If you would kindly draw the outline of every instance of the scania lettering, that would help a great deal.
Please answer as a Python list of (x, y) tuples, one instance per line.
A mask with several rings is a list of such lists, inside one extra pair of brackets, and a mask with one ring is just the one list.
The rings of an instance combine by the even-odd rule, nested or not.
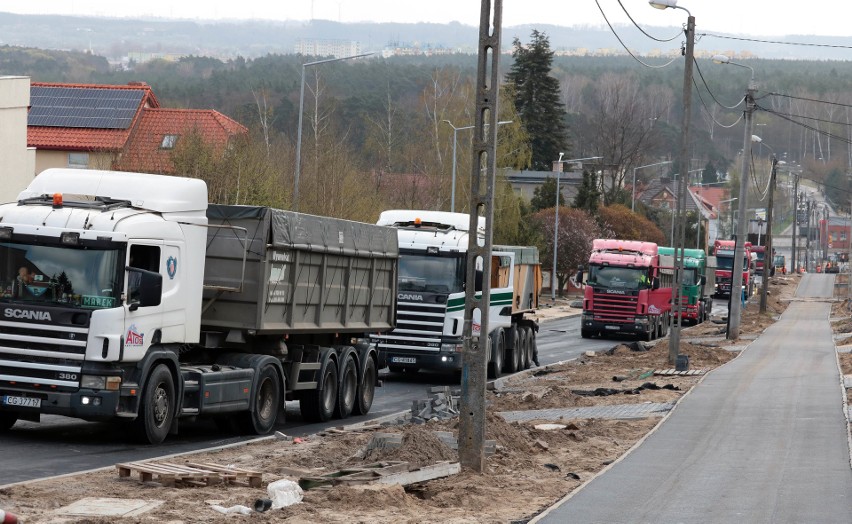
[(0, 303), (4, 312), (0, 324), (0, 431), (10, 430), (19, 419), (37, 421), (46, 413), (97, 421), (129, 421), (135, 429), (131, 433), (150, 443), (159, 443), (182, 422), (211, 418), (223, 431), (268, 434), (283, 417), (285, 400), (298, 400), (303, 419), (313, 422), (369, 412), (383, 363), (368, 335), (392, 329), (397, 298), (397, 237), (395, 229), (262, 207), (208, 205), (206, 184), (199, 179), (93, 170), (49, 169), (38, 175), (13, 203), (0, 206)]
[(669, 326), (671, 294), (671, 276), (661, 273), (660, 260), (655, 243), (609, 239), (597, 239), (593, 242), (583, 303), (583, 311), (581, 321), (581, 337), (586, 338), (612, 333), (634, 334), (647, 340), (666, 335)]
[[(411, 372), (423, 369), (454, 371), (461, 369), (462, 334), (464, 317), (467, 253), (469, 234), (476, 234), (480, 245), (484, 244), (484, 218), (479, 218), (477, 232), (469, 232), (470, 216), (466, 214), (415, 210), (389, 210), (381, 214), (378, 224), (397, 228), (400, 249), (397, 316), (397, 327), (392, 331), (375, 337), (381, 355), (385, 356), (390, 370), (394, 372)], [(492, 350), (489, 356), (489, 375), (493, 377), (526, 368), (536, 361), (536, 333), (539, 325), (529, 316), (538, 305), (541, 277), (537, 250), (533, 247), (494, 246), (492, 254), (491, 295), (489, 314), (489, 332)], [(477, 311), (473, 320), (473, 332), (478, 336), (480, 318)], [(477, 274), (477, 290), (481, 289), (481, 264)]]

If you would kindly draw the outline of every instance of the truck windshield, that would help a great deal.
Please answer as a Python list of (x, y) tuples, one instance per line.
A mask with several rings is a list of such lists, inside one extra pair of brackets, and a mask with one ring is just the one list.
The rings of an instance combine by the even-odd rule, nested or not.
[(697, 269), (693, 268), (685, 268), (683, 272), (683, 278), (682, 276), (684, 286), (694, 286), (698, 284), (697, 275)]
[(88, 309), (96, 309), (116, 307), (121, 291), (119, 274), (123, 251), (116, 249), (100, 249), (88, 247), (75, 248), (46, 245), (35, 245), (11, 242), (0, 242), (0, 300), (7, 301), (49, 304)]
[(415, 291), (441, 293), (455, 293), (464, 291), (464, 282), (466, 267), (466, 261), (464, 255), (449, 256), (418, 254), (400, 254), (399, 261), (399, 291)]
[(633, 290), (646, 289), (650, 287), (650, 281), (646, 268), (634, 268), (607, 266), (601, 266), (591, 265), (587, 284), (602, 288)]
[[(733, 257), (727, 257), (717, 256), (717, 269), (730, 271), (733, 266)], [(748, 259), (744, 258), (743, 261), (743, 270), (748, 269), (749, 265), (748, 263)]]

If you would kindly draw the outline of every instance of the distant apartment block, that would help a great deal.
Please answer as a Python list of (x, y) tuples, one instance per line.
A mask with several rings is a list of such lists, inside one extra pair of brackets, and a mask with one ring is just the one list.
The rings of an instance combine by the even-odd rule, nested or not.
[(294, 53), (309, 56), (330, 56), (338, 58), (350, 57), (356, 55), (361, 54), (361, 46), (359, 41), (328, 39), (297, 39), (294, 49)]

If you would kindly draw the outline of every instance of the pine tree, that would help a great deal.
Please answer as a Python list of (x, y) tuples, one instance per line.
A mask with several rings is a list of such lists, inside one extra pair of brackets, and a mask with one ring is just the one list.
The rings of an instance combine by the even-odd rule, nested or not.
[(545, 33), (533, 30), (531, 36), (531, 43), (525, 47), (517, 37), (513, 42), (514, 49), (513, 54), (514, 62), (506, 79), (513, 89), (515, 106), (529, 136), (532, 153), (531, 167), (535, 170), (550, 170), (553, 162), (558, 158), (560, 152), (570, 156), (567, 126), (565, 122), (566, 114), (564, 106), (560, 101), (560, 93), (559, 82), (550, 75), (554, 53), (550, 50), (549, 40)]
[(573, 207), (584, 210), (592, 215), (596, 214), (600, 201), (601, 193), (599, 188), (596, 174), (588, 171), (583, 171), (583, 180), (575, 197)]
[(709, 184), (718, 182), (718, 179), (715, 167), (714, 168), (713, 163), (708, 161), (702, 173), (702, 178), (701, 180), (702, 184)]
[[(530, 206), (533, 213), (543, 209), (553, 208), (556, 202), (556, 181), (555, 177), (549, 177), (538, 187), (534, 188), (534, 194), (530, 202)], [(559, 206), (566, 206), (565, 198), (560, 186)]]

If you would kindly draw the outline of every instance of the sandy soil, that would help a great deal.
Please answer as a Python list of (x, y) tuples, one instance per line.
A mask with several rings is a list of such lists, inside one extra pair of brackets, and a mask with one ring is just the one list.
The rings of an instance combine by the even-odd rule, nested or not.
[[(402, 434), (403, 446), (393, 449), (365, 449), (374, 431), (349, 431), (310, 437), (298, 443), (291, 439), (271, 439), (225, 450), (169, 459), (169, 463), (209, 462), (262, 472), (263, 486), (256, 488), (240, 485), (166, 487), (157, 482), (142, 483), (136, 474), (123, 479), (112, 469), (60, 479), (47, 480), (0, 490), (0, 508), (16, 513), (30, 523), (88, 523), (115, 522), (117, 518), (59, 517), (54, 510), (86, 497), (110, 497), (164, 501), (157, 509), (121, 522), (192, 523), (196, 522), (373, 523), (399, 523), (526, 522), (620, 457), (660, 422), (660, 417), (635, 420), (582, 419), (509, 423), (495, 413), (503, 411), (648, 402), (676, 402), (701, 379), (697, 377), (668, 377), (648, 375), (652, 370), (673, 368), (668, 362), (668, 341), (664, 339), (645, 351), (635, 351), (626, 345), (615, 343), (612, 349), (565, 364), (537, 368), (505, 380), (500, 388), (487, 392), (487, 439), (496, 441), (496, 452), (487, 458), (486, 471), (481, 474), (465, 471), (450, 477), (403, 486), (343, 486), (305, 491), (303, 503), (247, 516), (217, 514), (210, 505), (251, 507), (256, 499), (266, 497), (266, 484), (279, 479), (321, 474), (381, 461), (404, 461), (414, 468), (457, 459), (457, 453), (436, 437), (434, 430), (457, 432), (457, 420), (381, 428), (381, 432)], [(735, 357), (737, 352), (723, 348), (732, 342), (712, 340), (725, 326), (708, 322), (684, 330), (681, 353), (689, 355), (691, 369), (711, 370)], [(785, 308), (798, 283), (797, 275), (771, 280), (770, 313), (759, 315), (756, 300), (746, 309), (741, 335), (760, 333)], [(581, 393), (599, 388), (619, 390), (609, 396), (588, 396)], [(543, 430), (533, 427), (542, 422), (558, 422), (567, 426), (563, 429)], [(852, 355), (842, 355), (844, 373), (852, 373)], [(648, 383), (667, 389), (638, 389)], [(742, 346), (748, 341), (733, 341)]]

